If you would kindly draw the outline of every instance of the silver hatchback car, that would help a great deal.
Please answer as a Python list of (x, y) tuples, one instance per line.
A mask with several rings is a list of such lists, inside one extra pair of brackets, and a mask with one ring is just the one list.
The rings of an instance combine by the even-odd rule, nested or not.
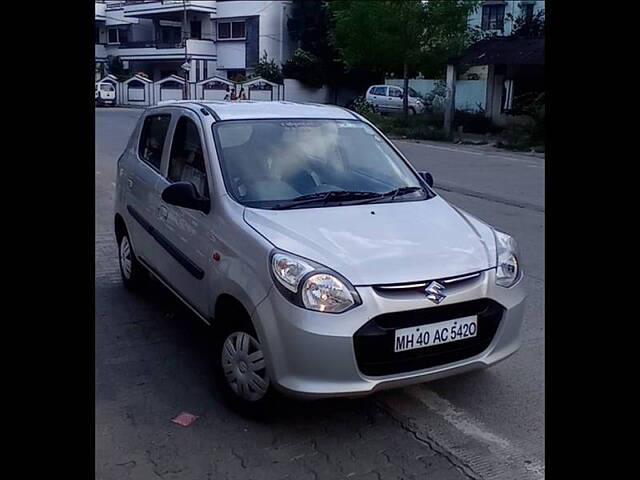
[(215, 331), (212, 347), (216, 375), (226, 398), (245, 411), (262, 409), (277, 392), (303, 397), (358, 396), (382, 389), (418, 383), (492, 365), (514, 353), (519, 346), (525, 296), (518, 250), (514, 239), (445, 201), (433, 191), (431, 175), (416, 171), (393, 144), (374, 126), (356, 113), (335, 106), (281, 102), (178, 102), (146, 109), (117, 164), (115, 227), (124, 286), (133, 289), (149, 278), (149, 271)]

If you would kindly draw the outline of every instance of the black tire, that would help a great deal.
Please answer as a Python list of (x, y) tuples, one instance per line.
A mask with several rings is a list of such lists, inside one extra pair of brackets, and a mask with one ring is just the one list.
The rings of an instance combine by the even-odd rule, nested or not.
[(414, 107), (409, 107), (408, 111), (409, 115), (416, 115), (416, 111)]
[(148, 279), (148, 273), (135, 256), (129, 237), (128, 232), (124, 232), (118, 241), (118, 259), (122, 281), (125, 287), (132, 291), (137, 291), (145, 284)]
[[(233, 411), (243, 416), (251, 418), (264, 418), (272, 409), (278, 395), (268, 377), (264, 360), (264, 352), (261, 357), (258, 352), (262, 352), (257, 334), (246, 313), (240, 308), (225, 309), (224, 318), (216, 318), (214, 328), (214, 344), (212, 361), (215, 381), (225, 401)], [(226, 349), (230, 346), (238, 347), (239, 343), (246, 348), (246, 352), (241, 348), (235, 348), (233, 353)], [(244, 362), (248, 355), (260, 358), (258, 360)], [(256, 377), (266, 382), (266, 386), (256, 383)], [(237, 381), (240, 377), (247, 381), (243, 384)], [(233, 364), (229, 358), (235, 353)], [(231, 381), (234, 376), (237, 382)], [(256, 366), (260, 367), (253, 370)]]

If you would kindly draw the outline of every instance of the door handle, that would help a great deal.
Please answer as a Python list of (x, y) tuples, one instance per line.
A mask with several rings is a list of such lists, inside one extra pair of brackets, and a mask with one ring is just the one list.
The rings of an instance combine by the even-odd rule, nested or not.
[(168, 208), (163, 205), (161, 205), (158, 209), (158, 215), (161, 220), (166, 220), (168, 216)]
[(129, 189), (132, 189), (134, 185), (134, 182), (132, 178), (130, 177), (129, 176), (127, 181)]

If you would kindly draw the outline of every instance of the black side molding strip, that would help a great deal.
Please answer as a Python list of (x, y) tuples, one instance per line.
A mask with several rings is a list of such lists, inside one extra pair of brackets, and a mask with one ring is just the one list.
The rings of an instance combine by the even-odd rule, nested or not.
[(145, 261), (142, 257), (138, 257), (138, 259), (142, 264), (146, 268), (162, 283), (180, 300), (204, 321), (207, 325), (211, 324), (206, 315), (202, 314), (198, 309), (191, 305), (179, 291), (174, 287), (171, 284), (168, 280), (161, 275)]
[(131, 215), (153, 238), (193, 276), (198, 280), (202, 280), (204, 278), (205, 272), (193, 262), (182, 252), (178, 249), (163, 235), (148, 222), (139, 212), (129, 205), (127, 205), (127, 210)]

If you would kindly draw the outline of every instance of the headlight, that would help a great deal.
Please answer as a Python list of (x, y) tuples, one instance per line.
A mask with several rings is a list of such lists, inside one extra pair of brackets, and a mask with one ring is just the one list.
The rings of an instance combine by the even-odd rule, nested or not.
[(360, 297), (353, 286), (343, 277), (337, 273), (319, 264), (288, 253), (276, 251), (271, 256), (271, 270), (275, 285), (287, 299), (298, 306), (311, 310), (328, 313), (341, 313), (361, 303)]
[(280, 253), (276, 253), (272, 255), (271, 261), (272, 271), (279, 282), (286, 288), (295, 293), (297, 291), (300, 280), (308, 273), (313, 271), (314, 267), (300, 258), (291, 255)]
[(497, 253), (497, 261), (496, 284), (503, 287), (511, 287), (518, 279), (520, 271), (519, 266), (519, 254), (516, 241), (510, 236), (504, 233), (494, 230), (496, 239)]

